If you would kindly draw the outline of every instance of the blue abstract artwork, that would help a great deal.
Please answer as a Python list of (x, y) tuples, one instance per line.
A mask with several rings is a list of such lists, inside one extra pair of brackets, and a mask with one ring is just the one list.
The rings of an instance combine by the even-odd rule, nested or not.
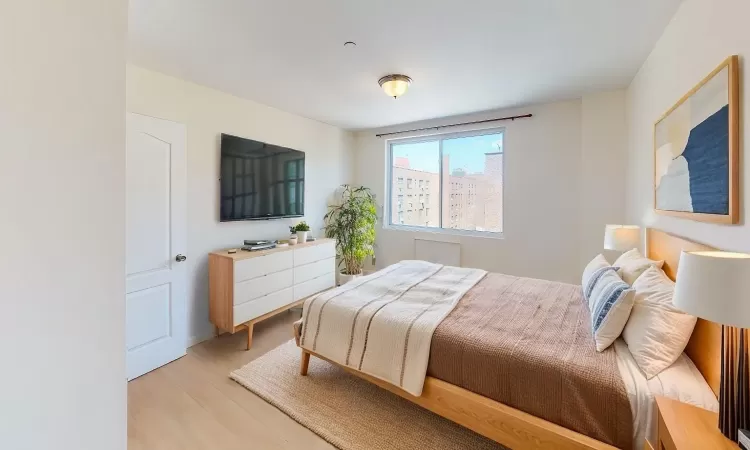
[(682, 156), (687, 161), (690, 196), (692, 204), (692, 212), (728, 215), (729, 173), (728, 104), (703, 122), (692, 129)]
[(726, 65), (674, 108), (655, 125), (655, 206), (658, 211), (705, 214), (726, 216), (730, 214), (731, 164), (731, 143), (730, 66)]

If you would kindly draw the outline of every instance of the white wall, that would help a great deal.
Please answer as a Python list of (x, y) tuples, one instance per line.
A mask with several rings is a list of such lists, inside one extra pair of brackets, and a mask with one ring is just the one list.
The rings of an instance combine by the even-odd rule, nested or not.
[(725, 59), (732, 54), (741, 55), (741, 133), (750, 131), (750, 107), (747, 89), (750, 85), (750, 72), (743, 61), (750, 53), (750, 40), (747, 29), (747, 19), (750, 15), (750, 4), (745, 0), (685, 0), (628, 89), (627, 94), (629, 137), (627, 190), (628, 217), (631, 222), (664, 230), (723, 249), (750, 252), (750, 227), (744, 219), (750, 194), (750, 183), (746, 183), (750, 159), (747, 152), (741, 157), (741, 225), (718, 225), (656, 215), (653, 211), (653, 123), (667, 110)]
[(626, 101), (625, 90), (620, 90), (587, 95), (582, 98), (582, 158), (580, 232), (581, 265), (586, 265), (597, 253), (604, 253), (611, 263), (620, 255), (615, 252), (603, 251), (604, 224), (626, 224), (626, 203), (627, 129), (625, 107)]
[(292, 220), (255, 221), (219, 223), (219, 141), (221, 132), (306, 151), (305, 218), (315, 235), (320, 237), (327, 201), (341, 183), (350, 182), (352, 173), (351, 134), (334, 127), (149, 70), (129, 65), (127, 72), (127, 110), (186, 124), (187, 128), (188, 198), (188, 294), (189, 334), (192, 343), (211, 336), (213, 329), (208, 320), (208, 253), (221, 248), (240, 247), (244, 239), (287, 237)]
[[(534, 118), (497, 123), (505, 129), (504, 235), (502, 239), (443, 235), (434, 233), (382, 229), (380, 224), (377, 231), (377, 266), (381, 267), (414, 256), (414, 238), (422, 238), (461, 243), (461, 265), (482, 268), (497, 272), (571, 282), (579, 280), (583, 264), (601, 251), (604, 224), (619, 221), (624, 217), (624, 172), (619, 164), (608, 166), (611, 161), (623, 162), (625, 148), (624, 95), (621, 91), (601, 94), (585, 99), (510, 110), (489, 112), (403, 125), (387, 129), (362, 131), (355, 135), (356, 161), (356, 182), (372, 188), (381, 203), (385, 198), (386, 140), (374, 137), (375, 133), (484, 119), (515, 114), (532, 113)], [(584, 201), (601, 197), (615, 203), (618, 207), (602, 206)], [(592, 185), (598, 193), (583, 196), (582, 189)], [(451, 133), (463, 128), (450, 128)]]
[(75, 0), (59, 1), (25, 0), (4, 2), (0, 13), (0, 264), (0, 299), (3, 323), (0, 344), (2, 367), (0, 394), (0, 449), (120, 450), (126, 448), (125, 317), (124, 313), (125, 191), (124, 125), (127, 0)]

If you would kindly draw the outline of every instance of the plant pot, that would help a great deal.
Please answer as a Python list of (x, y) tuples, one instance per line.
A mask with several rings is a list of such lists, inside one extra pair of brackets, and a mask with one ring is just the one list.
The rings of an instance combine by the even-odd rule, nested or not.
[(296, 231), (297, 238), (299, 243), (301, 244), (306, 242), (307, 240), (308, 231)]
[(363, 274), (361, 270), (358, 274), (351, 275), (340, 272), (338, 274), (338, 283), (339, 285), (343, 285), (359, 277), (363, 276)]
[(298, 239), (296, 235), (292, 235), (288, 240), (289, 245), (295, 245), (298, 243)]

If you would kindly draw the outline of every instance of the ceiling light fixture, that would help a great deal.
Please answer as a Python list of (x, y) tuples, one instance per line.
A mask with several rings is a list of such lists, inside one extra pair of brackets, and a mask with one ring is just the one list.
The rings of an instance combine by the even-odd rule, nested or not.
[(412, 80), (411, 78), (405, 75), (397, 74), (390, 74), (392, 75), (387, 75), (379, 79), (378, 83), (387, 95), (391, 96), (395, 99), (406, 92)]

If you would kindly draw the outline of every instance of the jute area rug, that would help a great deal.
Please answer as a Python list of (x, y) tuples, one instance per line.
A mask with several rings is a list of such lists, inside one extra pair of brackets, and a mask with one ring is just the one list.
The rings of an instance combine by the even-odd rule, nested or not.
[(437, 450), (497, 450), (503, 447), (471, 431), (445, 419), (370, 383), (353, 376), (325, 361), (311, 357), (308, 377), (299, 376), (300, 351), (293, 341), (289, 341), (230, 374), (231, 378), (283, 412), (333, 445), (342, 450), (422, 450), (426, 449)]

